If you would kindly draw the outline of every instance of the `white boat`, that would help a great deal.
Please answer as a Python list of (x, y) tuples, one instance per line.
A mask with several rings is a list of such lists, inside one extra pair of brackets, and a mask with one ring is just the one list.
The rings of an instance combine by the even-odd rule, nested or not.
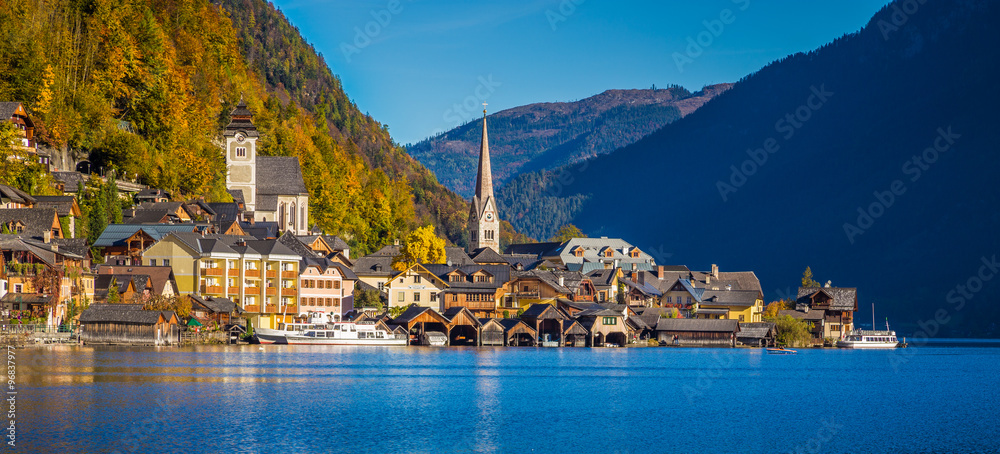
[(254, 335), (261, 344), (287, 344), (287, 336), (294, 334), (302, 334), (309, 330), (328, 329), (330, 320), (327, 315), (322, 312), (309, 312), (299, 315), (310, 321), (306, 322), (284, 323), (279, 323), (277, 329), (263, 328), (254, 328)]
[(336, 323), (328, 327), (308, 329), (300, 333), (298, 332), (290, 333), (285, 336), (285, 343), (293, 345), (394, 345), (403, 346), (407, 345), (407, 338), (403, 336), (398, 336), (377, 327), (375, 323), (370, 321), (346, 322)]
[(421, 337), (421, 341), (422, 345), (433, 346), (442, 346), (446, 345), (447, 341), (447, 336), (443, 333), (435, 331), (426, 331)]
[(844, 338), (838, 341), (836, 345), (840, 348), (863, 349), (892, 349), (898, 347), (899, 343), (896, 336), (895, 332), (890, 330), (854, 330)]
[[(899, 347), (899, 343), (895, 332), (889, 329), (888, 319), (886, 321), (886, 330), (855, 330), (850, 333), (837, 342), (836, 346), (840, 348), (861, 349), (891, 349)], [(874, 329), (874, 303), (872, 306), (873, 326)]]

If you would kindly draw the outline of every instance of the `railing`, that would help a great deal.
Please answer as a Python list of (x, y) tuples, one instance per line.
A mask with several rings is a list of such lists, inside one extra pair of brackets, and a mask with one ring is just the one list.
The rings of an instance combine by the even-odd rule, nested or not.
[(298, 277), (298, 273), (294, 271), (282, 271), (281, 273), (281, 277), (284, 278), (296, 278)]
[(297, 296), (297, 292), (298, 293), (296, 288), (282, 288), (281, 290), (282, 296)]
[(270, 296), (276, 296), (277, 294), (277, 289), (273, 287), (270, 287), (265, 290), (265, 295)]
[(0, 334), (5, 334), (56, 333), (68, 333), (76, 331), (78, 325), (71, 325), (51, 326), (39, 324), (0, 324)]
[(538, 292), (515, 292), (517, 293), (513, 294), (519, 298), (528, 298), (539, 299), (540, 297), (540, 293)]
[(246, 286), (248, 287), (244, 287), (244, 293), (250, 295), (259, 295), (260, 293), (260, 287)]
[(244, 311), (248, 312), (259, 313), (260, 311), (260, 306), (256, 304), (251, 304), (253, 305), (245, 305), (244, 307)]
[(204, 268), (201, 270), (203, 275), (208, 276), (222, 276), (225, 274), (225, 270), (221, 268)]
[(223, 286), (213, 286), (201, 285), (201, 293), (214, 294), (223, 294)]
[(267, 278), (273, 278), (277, 277), (277, 272), (274, 270), (267, 270), (265, 274)]
[(255, 278), (259, 278), (260, 276), (260, 271), (258, 270), (249, 270), (249, 269), (244, 271), (244, 276), (246, 277)]
[(227, 293), (230, 295), (238, 295), (239, 293), (240, 288), (238, 287), (227, 287)]

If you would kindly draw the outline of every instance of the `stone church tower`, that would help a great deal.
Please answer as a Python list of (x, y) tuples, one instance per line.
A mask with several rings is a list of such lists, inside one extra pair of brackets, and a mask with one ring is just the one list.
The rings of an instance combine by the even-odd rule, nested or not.
[(231, 114), (231, 121), (225, 129), (223, 134), (226, 139), (225, 149), (227, 170), (226, 177), (226, 189), (241, 191), (243, 195), (246, 210), (251, 212), (255, 211), (257, 202), (256, 141), (258, 137), (257, 131), (252, 122), (252, 114), (242, 98)]
[(498, 217), (492, 182), (490, 160), (488, 144), (486, 118), (486, 110), (484, 109), (483, 127), (480, 157), (477, 178), (476, 191), (472, 201), (469, 220), (470, 236), (470, 252), (483, 248), (492, 248), (496, 253), (501, 253), (499, 244), (500, 224)]

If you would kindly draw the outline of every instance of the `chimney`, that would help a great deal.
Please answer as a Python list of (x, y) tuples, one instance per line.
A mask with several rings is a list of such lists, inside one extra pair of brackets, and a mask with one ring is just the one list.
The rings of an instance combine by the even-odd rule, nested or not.
[(712, 264), (712, 276), (716, 279), (718, 279), (718, 268), (717, 264)]
[(52, 231), (45, 231), (43, 234), (43, 242), (47, 244), (51, 242), (52, 235)]
[(563, 276), (559, 276), (558, 281), (558, 282), (560, 286), (565, 286), (565, 280)]
[(659, 280), (663, 280), (665, 276), (665, 267), (661, 265), (657, 267), (657, 272), (658, 278)]
[(710, 284), (711, 283), (712, 275), (711, 273), (706, 273), (705, 280), (706, 284)]

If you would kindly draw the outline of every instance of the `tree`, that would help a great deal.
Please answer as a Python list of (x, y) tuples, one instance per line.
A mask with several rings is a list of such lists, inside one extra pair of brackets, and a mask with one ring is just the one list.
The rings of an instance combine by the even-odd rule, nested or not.
[(417, 263), (426, 263), (437, 264), (444, 263), (446, 259), (444, 240), (436, 236), (434, 226), (428, 225), (413, 231), (407, 236), (398, 256), (394, 259), (393, 264), (394, 269), (401, 271)]
[(587, 237), (579, 228), (572, 224), (566, 224), (561, 227), (556, 234), (556, 235), (549, 239), (550, 242), (559, 242), (561, 243), (573, 238), (585, 238)]
[(805, 321), (796, 319), (788, 315), (784, 315), (774, 319), (777, 331), (776, 340), (777, 344), (781, 346), (799, 347), (809, 345), (812, 339), (812, 335), (809, 331), (809, 326)]
[(143, 309), (147, 310), (172, 311), (176, 313), (179, 318), (187, 317), (191, 314), (192, 305), (190, 299), (186, 297), (180, 297), (176, 296), (166, 297), (162, 295), (152, 295), (145, 298), (137, 293), (134, 297), (134, 303), (143, 303)]
[(624, 283), (619, 279), (617, 286), (617, 291), (616, 300), (618, 304), (626, 304), (626, 293), (627, 291)]
[(813, 274), (810, 267), (808, 265), (803, 274), (801, 281), (801, 286), (806, 288), (815, 287), (820, 287), (820, 283), (813, 279)]
[(376, 290), (363, 290), (356, 287), (353, 293), (354, 297), (354, 308), (373, 308), (381, 309), (383, 305), (380, 292)]
[(766, 306), (762, 316), (764, 319), (769, 320), (777, 318), (780, 310), (789, 310), (793, 308), (792, 302), (784, 300), (780, 300), (776, 301), (773, 301)]

